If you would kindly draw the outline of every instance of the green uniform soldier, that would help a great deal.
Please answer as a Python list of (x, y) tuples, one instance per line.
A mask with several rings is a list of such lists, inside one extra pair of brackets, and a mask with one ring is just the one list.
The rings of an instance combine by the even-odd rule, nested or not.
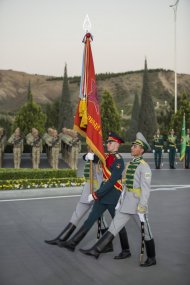
[(175, 165), (174, 167), (176, 156), (176, 152), (178, 151), (177, 148), (177, 136), (175, 134), (174, 129), (171, 129), (169, 136), (168, 134), (167, 142), (168, 146), (169, 160), (169, 164), (171, 169), (175, 169)]
[(112, 241), (122, 227), (123, 228), (130, 218), (133, 218), (138, 225), (142, 232), (143, 242), (145, 241), (146, 250), (147, 254), (147, 258), (145, 262), (141, 261), (140, 265), (144, 267), (152, 266), (156, 264), (155, 251), (155, 246), (154, 241), (148, 221), (148, 203), (150, 192), (151, 174), (151, 170), (148, 164), (144, 160), (142, 156), (145, 151), (149, 149), (150, 151), (150, 147), (143, 135), (137, 132), (136, 139), (132, 144), (131, 149), (131, 153), (134, 158), (126, 167), (125, 176), (125, 187), (117, 206), (116, 214), (108, 230), (96, 244), (90, 249), (81, 249), (81, 252), (87, 255), (90, 255), (98, 258), (103, 251), (105, 246), (111, 241)]
[(40, 168), (39, 167), (40, 161), (40, 156), (43, 148), (42, 144), (42, 140), (39, 134), (39, 132), (36, 128), (32, 128), (32, 132), (30, 133), (26, 136), (26, 140), (27, 144), (29, 144), (32, 148), (32, 164), (34, 169)]
[(16, 128), (16, 129), (13, 135), (9, 138), (8, 143), (12, 144), (13, 146), (14, 165), (14, 168), (20, 168), (21, 161), (21, 157), (24, 147), (24, 140), (21, 134), (20, 128)]
[(164, 151), (163, 146), (164, 148), (164, 142), (163, 137), (164, 136), (160, 135), (160, 131), (159, 128), (153, 138), (153, 149), (155, 164), (156, 169), (160, 169), (162, 153)]
[(61, 149), (61, 144), (59, 136), (57, 130), (53, 129), (52, 136), (47, 139), (46, 141), (48, 145), (51, 149), (50, 151), (51, 151), (52, 162), (51, 164), (52, 168), (57, 169), (58, 169), (59, 158), (59, 154)]
[[(112, 132), (109, 132), (107, 142), (107, 148), (109, 153), (106, 156), (106, 165), (102, 164), (103, 176), (103, 181), (99, 189), (88, 196), (88, 202), (94, 201), (93, 207), (87, 219), (82, 226), (74, 236), (69, 240), (60, 245), (74, 252), (75, 248), (85, 236), (91, 228), (96, 221), (100, 218), (105, 211), (108, 210), (113, 219), (115, 212), (115, 207), (121, 194), (122, 188), (121, 180), (124, 167), (124, 162), (121, 156), (118, 152), (119, 145), (124, 142), (118, 135)], [(117, 259), (126, 258), (131, 256), (129, 248), (127, 234), (125, 230), (125, 250), (122, 246), (122, 254), (117, 257)]]
[(0, 128), (0, 168), (2, 168), (3, 164), (3, 157), (4, 151), (6, 144), (6, 137), (4, 128)]
[(190, 168), (190, 129), (187, 129), (186, 140), (186, 146), (185, 161), (185, 168), (188, 169)]

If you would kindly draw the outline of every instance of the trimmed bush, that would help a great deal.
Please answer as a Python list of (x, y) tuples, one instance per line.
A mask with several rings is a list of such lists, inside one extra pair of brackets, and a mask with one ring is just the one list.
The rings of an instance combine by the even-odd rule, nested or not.
[(1, 168), (0, 171), (0, 180), (8, 180), (27, 179), (37, 179), (63, 178), (76, 177), (76, 171), (71, 169), (60, 169), (56, 170), (52, 169), (38, 169), (22, 168), (18, 169), (6, 168)]

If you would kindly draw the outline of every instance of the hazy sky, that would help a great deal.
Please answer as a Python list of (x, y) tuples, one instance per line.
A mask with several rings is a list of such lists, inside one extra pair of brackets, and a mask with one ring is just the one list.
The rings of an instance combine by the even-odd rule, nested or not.
[[(149, 68), (157, 68), (174, 69), (174, 14), (173, 9), (168, 6), (174, 4), (177, 0), (56, 0), (0, 0), (0, 69), (10, 69), (32, 73), (60, 76), (63, 74), (65, 62), (67, 62), (69, 76), (77, 75), (81, 75), (81, 67), (83, 47), (82, 40), (84, 35), (83, 24), (85, 16), (88, 13), (92, 26), (91, 32), (94, 37), (92, 47), (96, 73), (111, 72), (122, 72), (141, 69), (144, 67), (144, 60), (146, 55)], [(190, 74), (190, 0), (180, 0), (177, 13), (177, 72), (184, 73)]]

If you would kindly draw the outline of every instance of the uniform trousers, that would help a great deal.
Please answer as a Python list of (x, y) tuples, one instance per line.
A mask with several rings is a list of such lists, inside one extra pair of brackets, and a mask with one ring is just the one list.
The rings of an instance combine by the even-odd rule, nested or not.
[(188, 168), (190, 167), (190, 146), (186, 146), (185, 162), (185, 167)]
[(176, 154), (176, 148), (174, 147), (170, 147), (169, 150), (170, 150), (169, 155), (169, 161), (170, 167), (174, 167), (175, 160)]
[(159, 167), (160, 168), (161, 161), (162, 151), (161, 149), (155, 149), (154, 160), (155, 158), (155, 164), (156, 168)]
[(115, 213), (115, 205), (111, 204), (104, 204), (99, 201), (95, 201), (92, 209), (87, 219), (84, 223), (83, 225), (87, 230), (91, 230), (90, 229), (93, 225), (102, 215), (106, 210), (108, 210), (112, 218), (114, 217)]
[(20, 168), (21, 158), (21, 154), (22, 152), (21, 147), (15, 147), (13, 148), (14, 162), (14, 168)]
[(92, 204), (83, 203), (79, 201), (77, 204), (77, 205), (74, 211), (70, 220), (70, 222), (76, 226), (77, 226), (80, 221), (88, 211), (92, 208)]
[[(114, 218), (112, 221), (108, 230), (110, 232), (115, 236), (119, 233), (119, 232), (126, 224), (129, 220), (131, 218), (133, 218), (139, 228), (140, 231), (141, 229), (139, 216), (136, 214), (132, 214), (122, 213), (117, 210)], [(148, 215), (146, 214), (144, 215), (145, 219), (144, 226), (145, 240), (150, 240), (153, 238), (152, 234), (148, 220)]]
[(40, 152), (41, 154), (40, 149), (40, 147), (33, 147), (32, 150), (32, 160), (33, 168), (35, 169), (39, 168), (40, 160)]

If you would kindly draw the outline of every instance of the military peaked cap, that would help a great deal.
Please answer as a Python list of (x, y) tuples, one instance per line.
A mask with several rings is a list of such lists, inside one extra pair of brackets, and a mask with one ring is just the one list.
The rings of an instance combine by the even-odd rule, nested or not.
[(119, 143), (120, 144), (124, 143), (124, 141), (120, 136), (115, 133), (111, 131), (108, 132), (107, 142), (114, 141)]
[(142, 133), (138, 132), (136, 135), (136, 140), (131, 144), (134, 144), (142, 146), (144, 149), (144, 151), (148, 151), (149, 150), (150, 152), (151, 148), (149, 144), (145, 138)]

